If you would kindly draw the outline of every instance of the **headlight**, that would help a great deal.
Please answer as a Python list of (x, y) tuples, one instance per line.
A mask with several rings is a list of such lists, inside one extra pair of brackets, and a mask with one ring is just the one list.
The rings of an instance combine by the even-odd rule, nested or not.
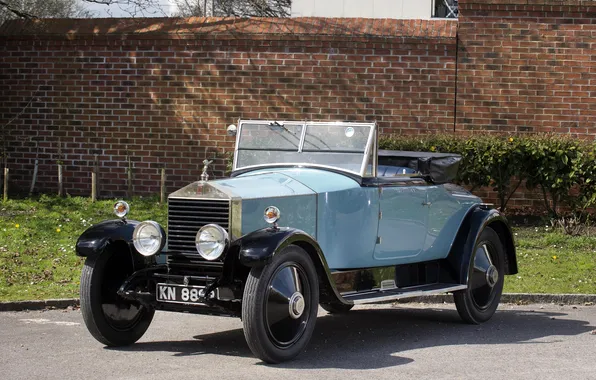
[(159, 252), (163, 246), (164, 238), (164, 234), (163, 230), (159, 224), (153, 221), (144, 221), (136, 226), (133, 233), (133, 243), (136, 250), (143, 256), (152, 256)]
[(210, 224), (202, 227), (197, 233), (195, 241), (198, 253), (205, 259), (210, 261), (218, 259), (224, 252), (229, 242), (228, 234), (221, 226), (214, 224)]

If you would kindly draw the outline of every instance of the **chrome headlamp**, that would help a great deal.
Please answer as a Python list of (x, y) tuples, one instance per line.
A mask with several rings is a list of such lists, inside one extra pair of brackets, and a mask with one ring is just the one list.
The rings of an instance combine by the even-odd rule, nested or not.
[(151, 256), (156, 254), (162, 249), (165, 242), (165, 234), (163, 229), (157, 222), (151, 221), (144, 221), (136, 226), (133, 232), (133, 243), (136, 250), (143, 256)]
[(205, 259), (211, 261), (218, 259), (223, 254), (229, 243), (228, 233), (221, 226), (214, 224), (209, 224), (204, 226), (197, 232), (195, 242), (198, 253)]

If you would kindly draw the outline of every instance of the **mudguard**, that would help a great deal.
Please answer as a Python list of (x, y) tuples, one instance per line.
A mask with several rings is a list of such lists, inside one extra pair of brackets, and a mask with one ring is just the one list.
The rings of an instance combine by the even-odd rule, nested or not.
[(76, 255), (82, 257), (94, 257), (99, 255), (104, 250), (106, 246), (113, 242), (120, 241), (126, 242), (129, 246), (132, 252), (135, 252), (132, 242), (132, 237), (134, 229), (140, 222), (133, 220), (128, 220), (124, 221), (119, 219), (104, 221), (94, 225), (83, 232), (77, 241), (76, 246)]
[(240, 246), (239, 259), (241, 264), (250, 267), (266, 265), (270, 262), (275, 253), (289, 245), (301, 241), (309, 243), (316, 249), (321, 260), (325, 260), (318, 244), (313, 238), (301, 230), (286, 227), (284, 228), (268, 228), (255, 231), (244, 236), (234, 242), (234, 245), (239, 244)]
[(303, 231), (297, 229), (284, 227), (285, 228), (268, 228), (255, 231), (244, 236), (233, 243), (231, 248), (239, 249), (238, 259), (241, 264), (247, 267), (254, 267), (263, 266), (269, 263), (277, 252), (292, 244), (298, 245), (308, 253), (317, 269), (321, 294), (321, 298), (327, 302), (334, 302), (344, 304), (353, 304), (343, 299), (336, 288), (323, 253), (319, 245), (313, 237)]
[(468, 214), (460, 227), (449, 255), (447, 259), (456, 273), (455, 274), (461, 284), (467, 284), (468, 278), (468, 269), (474, 252), (474, 248), (484, 228), (489, 227), (493, 228), (499, 236), (503, 244), (506, 254), (506, 270), (505, 274), (516, 274), (518, 271), (515, 246), (513, 236), (508, 222), (504, 215), (499, 211), (495, 209), (490, 209), (483, 205), (476, 205)]

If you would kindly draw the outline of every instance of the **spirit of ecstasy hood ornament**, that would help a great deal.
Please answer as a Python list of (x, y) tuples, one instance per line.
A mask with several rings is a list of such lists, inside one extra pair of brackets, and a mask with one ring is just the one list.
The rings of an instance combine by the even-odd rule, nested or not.
[(209, 177), (208, 173), (207, 175), (208, 167), (208, 166), (214, 161), (205, 159), (203, 162), (204, 165), (202, 171), (201, 177), (201, 181), (205, 182), (208, 181)]

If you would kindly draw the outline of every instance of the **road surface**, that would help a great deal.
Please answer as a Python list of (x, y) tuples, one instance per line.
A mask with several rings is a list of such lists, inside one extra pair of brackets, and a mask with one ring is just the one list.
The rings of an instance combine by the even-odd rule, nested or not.
[(277, 365), (266, 365), (254, 358), (244, 340), (241, 323), (239, 319), (158, 312), (149, 330), (137, 344), (126, 348), (109, 349), (94, 340), (87, 331), (79, 310), (62, 310), (0, 313), (0, 379), (151, 379), (170, 380), (193, 379), (273, 379), (277, 380), (300, 379), (528, 379), (596, 379), (596, 306), (531, 305), (527, 306), (502, 305), (492, 321), (480, 326), (461, 324), (453, 305), (389, 304), (357, 307), (346, 315), (336, 316), (327, 315), (321, 310), (314, 335), (306, 351), (294, 361)]

